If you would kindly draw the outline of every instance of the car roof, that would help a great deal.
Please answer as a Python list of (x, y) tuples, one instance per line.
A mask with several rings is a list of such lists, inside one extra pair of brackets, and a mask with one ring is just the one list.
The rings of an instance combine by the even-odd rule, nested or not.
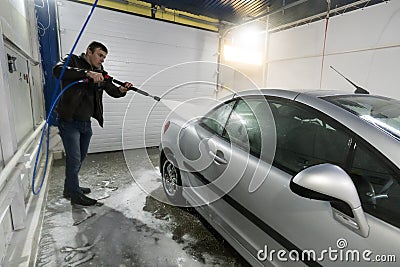
[(320, 89), (322, 90), (308, 89), (296, 89), (292, 90), (282, 89), (255, 89), (251, 90), (248, 90), (239, 92), (234, 95), (239, 96), (262, 95), (276, 96), (280, 96), (285, 97), (290, 99), (294, 99), (300, 94), (304, 94), (320, 98), (323, 97), (331, 96), (346, 95), (354, 95), (354, 93), (350, 91), (336, 90), (326, 90)]
[(354, 92), (343, 91), (339, 90), (309, 90), (311, 91), (302, 92), (308, 95), (310, 95), (321, 98), (321, 97), (334, 96), (354, 95)]

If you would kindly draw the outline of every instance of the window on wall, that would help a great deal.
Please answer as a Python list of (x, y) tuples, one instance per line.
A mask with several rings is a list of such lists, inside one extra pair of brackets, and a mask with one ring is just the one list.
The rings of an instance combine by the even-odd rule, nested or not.
[(329, 121), (319, 112), (307, 107), (291, 101), (276, 101), (272, 100), (270, 105), (275, 107), (274, 117), (276, 126), (277, 144), (274, 162), (275, 165), (292, 174), (295, 174), (307, 167), (322, 163), (331, 163), (345, 168), (345, 164), (351, 143), (351, 138), (340, 126), (334, 125)]
[(365, 211), (373, 215), (398, 227), (400, 227), (400, 209), (399, 205), (400, 201), (400, 193), (399, 176), (389, 166), (382, 157), (379, 157), (377, 152), (373, 152), (361, 144), (358, 144), (355, 150), (353, 163), (350, 169), (350, 175), (356, 187), (361, 200), (364, 211)]

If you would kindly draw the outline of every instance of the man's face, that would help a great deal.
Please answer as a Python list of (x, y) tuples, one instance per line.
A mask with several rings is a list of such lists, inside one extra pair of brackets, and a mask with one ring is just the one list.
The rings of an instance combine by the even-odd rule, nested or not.
[(87, 51), (87, 58), (92, 67), (96, 69), (99, 69), (104, 61), (107, 55), (108, 54), (99, 48), (95, 48), (94, 52), (92, 52), (89, 48)]

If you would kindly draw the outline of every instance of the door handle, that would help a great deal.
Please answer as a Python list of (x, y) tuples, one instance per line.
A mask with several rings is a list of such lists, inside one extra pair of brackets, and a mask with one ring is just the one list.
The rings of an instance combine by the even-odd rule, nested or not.
[[(223, 155), (222, 151), (218, 150), (217, 149), (217, 153), (212, 152), (214, 151), (209, 151), (209, 154), (218, 165), (223, 164), (227, 164), (227, 160), (223, 157)], [(222, 157), (221, 157), (216, 154), (220, 154), (218, 153), (219, 151), (221, 155), (222, 153)]]
[(339, 213), (340, 212), (333, 211), (334, 215), (334, 219), (335, 218), (340, 222), (345, 225), (351, 228), (358, 230), (359, 228), (358, 224), (352, 219), (346, 216)]

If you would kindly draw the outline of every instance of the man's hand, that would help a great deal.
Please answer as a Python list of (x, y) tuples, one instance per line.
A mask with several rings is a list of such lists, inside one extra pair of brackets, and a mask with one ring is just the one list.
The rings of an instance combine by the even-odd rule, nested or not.
[(120, 86), (119, 89), (121, 93), (126, 93), (129, 89), (129, 88), (133, 86), (134, 85), (128, 82), (127, 82), (123, 85), (125, 86)]
[(103, 82), (104, 80), (104, 78), (102, 74), (97, 72), (89, 71), (88, 71), (86, 75), (88, 77), (94, 80), (92, 81), (95, 83)]

